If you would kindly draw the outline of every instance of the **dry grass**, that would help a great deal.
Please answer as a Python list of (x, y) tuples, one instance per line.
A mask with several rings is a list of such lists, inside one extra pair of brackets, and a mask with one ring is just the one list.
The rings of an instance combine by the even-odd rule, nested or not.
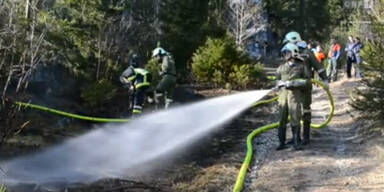
[(216, 164), (218, 165), (213, 165), (209, 167), (198, 170), (197, 174), (189, 181), (186, 181), (175, 183), (172, 187), (174, 191), (191, 192), (198, 192), (196, 191), (203, 192), (220, 191), (222, 192), (227, 191), (231, 191), (232, 187), (235, 182), (238, 170), (237, 168), (231, 165), (223, 164)]

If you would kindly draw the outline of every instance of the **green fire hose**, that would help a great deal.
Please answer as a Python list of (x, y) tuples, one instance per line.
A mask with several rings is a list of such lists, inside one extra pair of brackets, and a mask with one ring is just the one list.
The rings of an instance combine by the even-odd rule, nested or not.
[[(254, 137), (266, 131), (276, 128), (278, 128), (280, 122), (276, 122), (276, 123), (269, 124), (259, 128), (250, 133), (247, 138), (247, 152), (246, 157), (241, 167), (234, 187), (233, 192), (240, 192), (242, 191), (245, 179), (249, 166), (250, 166), (253, 154), (253, 150), (252, 141)], [(334, 102), (333, 97), (329, 89), (326, 89), (325, 85), (321, 82), (317, 80), (312, 79), (312, 84), (318, 85), (324, 89), (327, 93), (328, 97), (330, 101), (330, 114), (325, 122), (321, 124), (311, 124), (311, 128), (319, 129), (326, 126), (331, 120), (333, 118), (334, 110)], [(263, 104), (271, 103), (275, 101), (277, 101), (278, 97), (274, 97), (274, 98), (267, 100), (258, 102), (253, 105), (253, 107), (256, 107)]]
[(21, 102), (14, 102), (18, 105), (22, 107), (26, 107), (35, 109), (48, 112), (54, 114), (77, 119), (90, 121), (104, 123), (121, 123), (128, 122), (131, 120), (127, 119), (120, 119), (104, 118), (92, 117), (74, 114), (58, 110), (53, 109), (46, 107), (41, 106), (33, 104)]
[[(246, 157), (242, 165), (237, 178), (235, 186), (233, 192), (240, 192), (243, 188), (244, 183), (246, 175), (252, 159), (253, 151), (252, 141), (254, 137), (264, 132), (279, 127), (279, 122), (269, 124), (259, 128), (250, 133), (247, 138), (247, 152)], [(21, 107), (26, 107), (48, 112), (51, 113), (67, 117), (90, 121), (105, 123), (109, 123), (113, 122), (116, 123), (120, 123), (129, 122), (131, 119), (124, 119), (104, 118), (92, 117), (74, 114), (41, 106), (33, 104), (21, 102), (14, 102)], [(312, 83), (321, 87), (327, 92), (330, 103), (331, 108), (330, 109), (330, 115), (324, 123), (320, 124), (311, 124), (311, 128), (319, 129), (327, 125), (331, 120), (333, 116), (334, 112), (334, 101), (330, 91), (326, 89), (324, 84), (317, 80), (312, 79)], [(255, 103), (252, 107), (256, 107), (263, 104), (271, 103), (277, 101), (278, 97), (275, 97), (268, 100), (259, 101)]]

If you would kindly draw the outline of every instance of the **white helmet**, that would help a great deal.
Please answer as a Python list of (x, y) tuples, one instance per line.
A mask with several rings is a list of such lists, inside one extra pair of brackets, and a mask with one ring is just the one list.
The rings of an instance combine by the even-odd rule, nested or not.
[(284, 43), (296, 43), (302, 41), (300, 34), (297, 32), (294, 31), (290, 32), (286, 34), (284, 39), (283, 42)]
[(154, 57), (158, 55), (165, 55), (167, 53), (163, 48), (159, 47), (155, 49), (154, 49), (152, 53), (152, 57)]
[(307, 48), (308, 44), (304, 41), (300, 41), (295, 44), (300, 48), (304, 48), (303, 49)]
[(282, 49), (281, 51), (285, 56), (288, 51), (290, 53), (289, 58), (298, 58), (299, 56), (299, 49), (297, 45), (293, 43), (287, 43)]

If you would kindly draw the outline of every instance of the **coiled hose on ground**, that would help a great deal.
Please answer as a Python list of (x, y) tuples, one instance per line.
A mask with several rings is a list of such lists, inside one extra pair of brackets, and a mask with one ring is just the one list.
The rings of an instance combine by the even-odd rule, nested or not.
[[(248, 135), (247, 140), (247, 153), (244, 161), (241, 167), (234, 187), (233, 192), (241, 192), (243, 188), (247, 172), (252, 160), (253, 152), (252, 139), (253, 141), (254, 137), (266, 131), (276, 128), (278, 128), (279, 124), (279, 122), (269, 124), (256, 129)], [(320, 81), (313, 79), (312, 78), (312, 83), (321, 87), (326, 91), (330, 102), (330, 113), (326, 121), (321, 124), (311, 124), (311, 128), (319, 129), (324, 127), (330, 122), (333, 117), (334, 111), (334, 102), (333, 97), (329, 89), (327, 89), (325, 85)], [(271, 103), (275, 101), (277, 101), (278, 97), (274, 97), (274, 98), (267, 100), (263, 101), (259, 101), (252, 106), (255, 107), (259, 106), (263, 104)]]

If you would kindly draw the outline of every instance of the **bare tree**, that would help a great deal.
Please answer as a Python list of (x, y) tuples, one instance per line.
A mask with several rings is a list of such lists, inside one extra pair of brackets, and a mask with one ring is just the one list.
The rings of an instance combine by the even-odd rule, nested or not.
[(44, 54), (43, 50), (41, 49), (47, 29), (37, 30), (38, 22), (37, 24), (38, 5), (41, 0), (36, 0), (32, 1), (26, 1), (25, 10), (24, 14), (31, 18), (26, 18), (29, 22), (28, 28), (25, 30), (18, 22), (17, 17), (22, 14), (18, 8), (17, 2), (7, 0), (1, 8), (4, 15), (8, 20), (4, 26), (0, 26), (1, 36), (7, 41), (0, 45), (0, 54), (2, 58), (0, 65), (1, 73), (7, 76), (4, 86), (3, 87), (2, 96), (3, 98), (12, 80), (17, 80), (16, 92), (19, 92), (22, 88), (26, 88), (30, 77), (34, 69), (36, 68)]
[(235, 37), (237, 47), (244, 45), (245, 41), (257, 33), (263, 25), (263, 21), (260, 18), (261, 5), (260, 1), (250, 0), (228, 0), (227, 4), (228, 8), (225, 20), (229, 30)]

